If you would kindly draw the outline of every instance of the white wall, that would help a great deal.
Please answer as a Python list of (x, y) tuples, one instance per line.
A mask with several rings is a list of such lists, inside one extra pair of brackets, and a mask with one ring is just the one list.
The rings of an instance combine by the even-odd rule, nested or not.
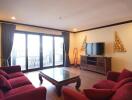
[[(119, 71), (123, 69), (123, 68), (127, 68), (131, 70), (132, 70), (132, 23), (127, 23), (129, 24), (124, 24), (116, 26), (104, 28), (90, 31), (80, 32), (82, 33), (77, 33), (75, 36), (76, 42), (75, 44), (78, 49), (80, 49), (81, 48), (84, 37), (87, 36), (87, 42), (105, 42), (106, 46), (105, 47), (105, 56), (109, 56), (112, 57), (112, 70), (117, 71)], [(127, 52), (118, 53), (113, 51), (114, 35), (115, 31), (117, 31), (119, 36), (121, 39), (124, 45), (127, 50)], [(77, 57), (81, 57), (79, 56), (84, 53), (80, 51), (80, 55)], [(80, 63), (79, 61), (78, 63)]]

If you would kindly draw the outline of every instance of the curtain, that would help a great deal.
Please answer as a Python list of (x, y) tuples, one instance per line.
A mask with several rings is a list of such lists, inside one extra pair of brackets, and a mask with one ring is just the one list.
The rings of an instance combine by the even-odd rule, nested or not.
[(70, 33), (66, 31), (62, 32), (62, 34), (64, 38), (64, 67), (69, 67), (70, 66), (69, 53), (69, 49), (70, 37)]
[(16, 27), (14, 24), (2, 23), (1, 24), (1, 62), (2, 66), (8, 66), (9, 65), (8, 60), (9, 60), (12, 48), (14, 35), (14, 31)]

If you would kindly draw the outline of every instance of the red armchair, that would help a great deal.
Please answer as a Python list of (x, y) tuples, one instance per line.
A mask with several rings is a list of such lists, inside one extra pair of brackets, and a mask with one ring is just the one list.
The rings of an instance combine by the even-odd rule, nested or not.
[(0, 84), (1, 82), (0, 87), (0, 100), (46, 100), (46, 88), (44, 87), (35, 88), (29, 80), (21, 71), (21, 67), (19, 66), (12, 66), (8, 67), (0, 67)]
[(75, 91), (71, 89), (68, 87), (63, 87), (62, 90), (63, 99), (66, 100), (88, 100), (88, 99), (84, 94), (80, 93), (77, 91)]
[(92, 89), (84, 89), (83, 93), (80, 93), (71, 89), (67, 87), (63, 87), (62, 91), (63, 97), (64, 100), (132, 100), (132, 72), (125, 69), (120, 73), (118, 72), (109, 72), (107, 76), (107, 80), (103, 80), (95, 84)]
[(93, 88), (100, 89), (111, 89), (115, 87), (119, 84), (123, 84), (129, 81), (129, 82), (132, 81), (130, 78), (132, 78), (132, 72), (126, 69), (124, 69), (124, 71), (123, 69), (121, 73), (117, 72), (108, 72), (107, 76), (107, 80), (102, 80), (99, 82), (93, 85)]
[(127, 83), (122, 86), (116, 90), (108, 89), (85, 89), (83, 94), (73, 90), (67, 87), (63, 87), (62, 92), (63, 100), (132, 100), (132, 82), (128, 82), (130, 83)]

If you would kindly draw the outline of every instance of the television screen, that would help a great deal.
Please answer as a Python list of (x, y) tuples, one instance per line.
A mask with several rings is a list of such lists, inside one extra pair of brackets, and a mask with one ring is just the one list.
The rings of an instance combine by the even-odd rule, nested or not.
[(100, 42), (96, 43), (87, 43), (86, 50), (86, 54), (89, 55), (104, 55), (104, 43), (103, 42)]

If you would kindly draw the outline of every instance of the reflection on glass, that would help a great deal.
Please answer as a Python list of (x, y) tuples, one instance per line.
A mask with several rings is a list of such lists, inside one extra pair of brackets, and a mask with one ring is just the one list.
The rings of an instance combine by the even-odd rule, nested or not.
[(43, 43), (42, 42), (43, 45), (43, 67), (53, 66), (53, 37), (51, 36), (44, 36), (42, 37)]
[(63, 42), (63, 37), (55, 37), (55, 65), (63, 65), (63, 44), (64, 40)]
[(75, 77), (79, 75), (79, 73), (73, 73), (62, 68), (54, 68), (50, 69), (47, 69), (40, 71), (49, 77), (59, 82), (64, 80), (68, 80), (67, 79)]
[(28, 35), (28, 39), (27, 37), (28, 43), (28, 69), (30, 69), (39, 68), (40, 66), (40, 39), (39, 35)]
[(24, 70), (26, 70), (26, 64), (25, 60), (26, 62), (25, 57), (25, 53), (26, 55), (25, 48), (25, 34), (14, 34), (14, 39), (13, 46), (11, 54), (11, 65), (21, 65), (21, 69)]

